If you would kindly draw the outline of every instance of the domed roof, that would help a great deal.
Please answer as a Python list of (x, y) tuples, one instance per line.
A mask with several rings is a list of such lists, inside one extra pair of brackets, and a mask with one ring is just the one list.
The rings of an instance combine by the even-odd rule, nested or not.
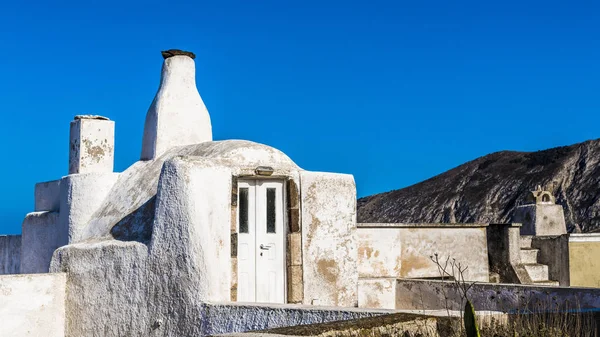
[(234, 168), (247, 167), (269, 166), (280, 170), (301, 170), (289, 157), (282, 152), (272, 147), (254, 142), (242, 140), (225, 140), (223, 141), (214, 141), (172, 148), (155, 160), (137, 162), (121, 173), (102, 205), (94, 215), (83, 231), (82, 240), (112, 236), (118, 239), (146, 242), (150, 239), (154, 214), (154, 203), (160, 174), (164, 162), (177, 156), (208, 158), (219, 160), (220, 164), (224, 164)]

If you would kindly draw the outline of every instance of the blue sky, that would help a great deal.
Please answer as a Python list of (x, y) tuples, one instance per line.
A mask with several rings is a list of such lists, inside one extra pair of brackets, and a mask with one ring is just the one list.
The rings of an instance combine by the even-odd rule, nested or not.
[(158, 86), (163, 49), (181, 48), (197, 53), (197, 86), (211, 114), (214, 139), (249, 139), (282, 149), (304, 169), (352, 173), (356, 179), (359, 197), (411, 185), (482, 155), (504, 149), (530, 151), (599, 138), (600, 106), (600, 8), (594, 3), (539, 2), (491, 4), (486, 1), (451, 3), (444, 1), (278, 1), (155, 1), (131, 2), (125, 1), (3, 2), (0, 6), (0, 31), (2, 75), (0, 98), (3, 191), (0, 195), (0, 233), (19, 233), (23, 216), (33, 210), (33, 187), (36, 182), (52, 180), (67, 174), (69, 124), (75, 114), (102, 114), (116, 121), (116, 170), (122, 171), (139, 158), (144, 117)]

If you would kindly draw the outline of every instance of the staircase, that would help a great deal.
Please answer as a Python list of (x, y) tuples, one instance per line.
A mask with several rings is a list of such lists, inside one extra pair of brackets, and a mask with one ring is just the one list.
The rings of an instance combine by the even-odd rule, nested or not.
[(532, 248), (532, 240), (533, 236), (522, 236), (520, 238), (520, 252), (521, 262), (535, 285), (546, 286), (559, 286), (559, 282), (555, 281), (549, 280), (548, 266), (544, 264), (539, 263), (538, 258), (539, 250)]

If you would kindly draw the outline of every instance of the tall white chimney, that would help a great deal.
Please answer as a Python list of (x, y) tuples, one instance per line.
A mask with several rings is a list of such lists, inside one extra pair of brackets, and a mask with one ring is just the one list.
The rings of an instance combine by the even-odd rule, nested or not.
[(162, 68), (160, 87), (147, 113), (146, 118), (143, 139), (141, 159), (146, 160), (155, 159), (169, 149), (174, 147), (212, 141), (212, 128), (209, 114), (196, 87), (194, 53), (172, 49), (162, 52), (164, 60)]

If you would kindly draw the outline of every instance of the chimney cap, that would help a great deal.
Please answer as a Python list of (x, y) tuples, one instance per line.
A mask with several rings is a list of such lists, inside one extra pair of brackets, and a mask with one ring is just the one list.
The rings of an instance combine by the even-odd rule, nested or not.
[(185, 51), (177, 49), (168, 49), (170, 50), (161, 51), (161, 53), (164, 59), (179, 55), (187, 56), (193, 59), (195, 59), (195, 55), (193, 52)]
[(97, 120), (111, 120), (108, 118), (103, 116), (95, 115), (76, 115), (74, 118), (74, 120), (90, 119)]

